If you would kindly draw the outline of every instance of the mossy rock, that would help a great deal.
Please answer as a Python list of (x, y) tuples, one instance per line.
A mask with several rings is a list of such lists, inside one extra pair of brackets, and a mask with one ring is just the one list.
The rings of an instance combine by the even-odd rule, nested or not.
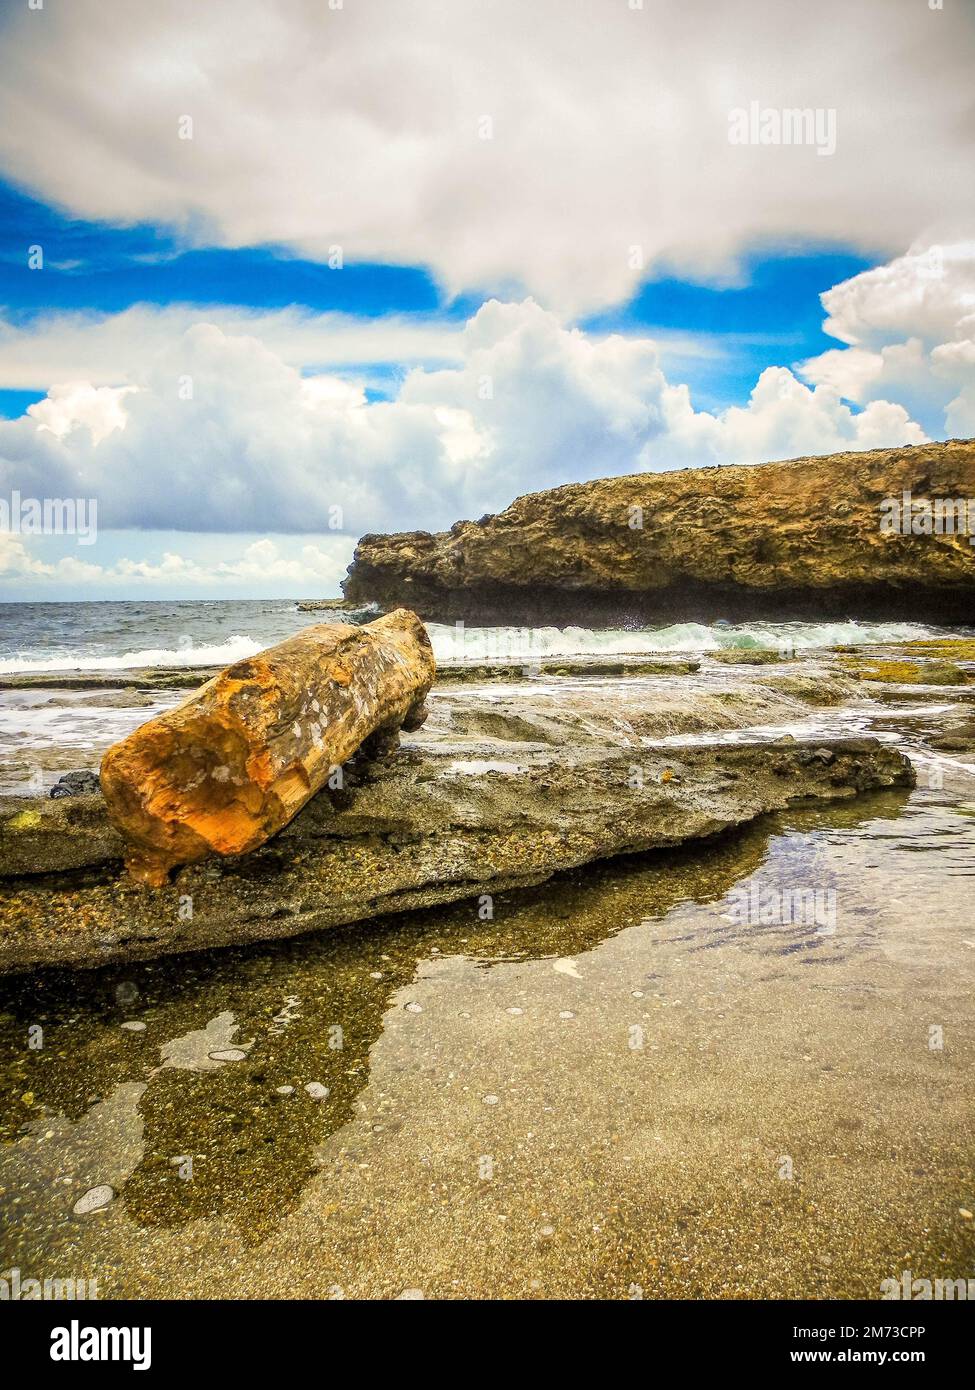
[(869, 658), (846, 657), (840, 659), (844, 668), (858, 675), (862, 680), (895, 684), (951, 686), (968, 685), (972, 679), (963, 669), (953, 663), (933, 661), (918, 662)]
[(923, 639), (911, 641), (900, 644), (906, 652), (912, 655), (927, 656), (962, 662), (975, 662), (975, 638), (950, 638), (948, 639)]

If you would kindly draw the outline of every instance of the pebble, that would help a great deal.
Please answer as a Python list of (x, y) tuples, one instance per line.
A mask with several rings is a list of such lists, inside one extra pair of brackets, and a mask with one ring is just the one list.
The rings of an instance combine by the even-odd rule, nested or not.
[(247, 1053), (239, 1049), (230, 1048), (211, 1052), (208, 1055), (211, 1060), (222, 1062), (227, 1062), (240, 1061), (246, 1059)]
[(295, 1089), (293, 1085), (284, 1085), (276, 1087), (276, 1093), (284, 1096), (292, 1094)]
[(423, 1007), (418, 1003), (411, 1001), (405, 1005), (405, 1010), (413, 1013), (418, 1014), (423, 1012)]
[(490, 1105), (494, 1105), (499, 1102), (499, 1098), (497, 1095), (489, 1094), (482, 1098), (484, 1104)]
[(132, 1032), (140, 1032), (146, 1030), (146, 1024), (142, 1021), (124, 1021), (120, 1026), (122, 1029)]
[(109, 1205), (115, 1199), (115, 1192), (111, 1186), (102, 1184), (91, 1188), (84, 1193), (74, 1205), (73, 1210), (74, 1214), (83, 1215), (99, 1210)]
[(317, 1081), (313, 1081), (306, 1084), (304, 1088), (306, 1092), (312, 1099), (319, 1100), (324, 1100), (329, 1094), (329, 1088)]

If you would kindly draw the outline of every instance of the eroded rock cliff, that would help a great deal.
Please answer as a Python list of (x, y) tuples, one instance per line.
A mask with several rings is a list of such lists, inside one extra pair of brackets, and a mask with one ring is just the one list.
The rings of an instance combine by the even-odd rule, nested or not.
[[(409, 606), (428, 620), (503, 623), (564, 622), (617, 625), (623, 622), (838, 616), (894, 616), (946, 622), (970, 620), (975, 606), (975, 548), (967, 531), (975, 531), (975, 440), (805, 458), (757, 466), (727, 466), (615, 477), (522, 496), (499, 515), (455, 523), (449, 532), (367, 535), (360, 540), (344, 588), (348, 599)], [(915, 503), (956, 500), (968, 509), (953, 533), (882, 529), (885, 499), (901, 500), (906, 491)]]

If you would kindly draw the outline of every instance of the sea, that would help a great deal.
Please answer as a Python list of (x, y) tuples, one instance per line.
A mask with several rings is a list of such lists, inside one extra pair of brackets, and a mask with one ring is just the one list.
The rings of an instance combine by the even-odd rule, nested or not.
[[(202, 600), (0, 604), (0, 676), (44, 672), (112, 672), (136, 668), (220, 666), (245, 658), (317, 621), (367, 622), (378, 614), (370, 605), (353, 612), (301, 612), (293, 599), (269, 600)], [(427, 624), (438, 661), (514, 660), (562, 656), (705, 652), (723, 648), (792, 647), (796, 652), (822, 647), (966, 635), (968, 630), (901, 622), (871, 623), (852, 620), (823, 622), (676, 623), (667, 625), (597, 630), (581, 626), (507, 627)]]

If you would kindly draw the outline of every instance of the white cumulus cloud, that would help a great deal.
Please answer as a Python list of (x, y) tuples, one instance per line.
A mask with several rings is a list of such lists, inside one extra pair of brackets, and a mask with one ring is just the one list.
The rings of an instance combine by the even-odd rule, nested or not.
[[(741, 252), (757, 243), (838, 241), (881, 255), (896, 255), (922, 235), (941, 236), (973, 220), (971, 75), (975, 50), (975, 14), (959, 0), (934, 11), (922, 0), (736, 0), (736, 4), (567, 0), (411, 0), (405, 10), (381, 0), (351, 0), (339, 9), (318, 0), (73, 0), (67, 4), (5, 6), (0, 63), (0, 169), (45, 200), (91, 220), (169, 223), (196, 245), (283, 245), (322, 262), (339, 245), (346, 259), (428, 266), (449, 291), (529, 292), (545, 304), (573, 313), (629, 297), (649, 266), (668, 265), (693, 276), (729, 276)], [(810, 146), (730, 144), (729, 113), (754, 101), (765, 109), (833, 112), (837, 149), (824, 159)]]
[(459, 518), (501, 508), (525, 490), (626, 472), (721, 462), (751, 462), (838, 450), (921, 442), (925, 434), (899, 403), (879, 399), (856, 412), (831, 384), (806, 385), (784, 366), (764, 371), (745, 406), (714, 413), (695, 410), (686, 386), (669, 381), (648, 338), (587, 334), (531, 301), (484, 304), (457, 337), (458, 365), (440, 369), (413, 368), (394, 399), (371, 401), (357, 383), (330, 374), (303, 375), (255, 337), (201, 322), (177, 334), (130, 387), (59, 386), (19, 420), (0, 422), (0, 491), (38, 497), (94, 497), (100, 528), (357, 536), (372, 529), (441, 528)]
[(888, 263), (856, 276), (822, 294), (826, 314), (825, 331), (850, 346), (830, 350), (802, 364), (801, 373), (805, 380), (830, 387), (848, 399), (861, 404), (894, 397), (920, 418), (929, 418), (941, 432), (953, 437), (975, 436), (975, 240), (920, 246)]
[(195, 592), (264, 593), (284, 587), (287, 591), (311, 595), (336, 593), (349, 557), (346, 547), (336, 546), (326, 549), (307, 543), (284, 555), (279, 544), (267, 538), (249, 544), (234, 559), (208, 561), (166, 550), (159, 560), (120, 558), (107, 565), (69, 553), (49, 562), (32, 552), (29, 540), (20, 535), (0, 532), (0, 582), (14, 591), (29, 586), (32, 592), (41, 594), (49, 587), (63, 593), (80, 584), (104, 594), (163, 591), (191, 595)]
[(84, 371), (85, 380), (98, 387), (142, 382), (156, 359), (182, 334), (204, 319), (231, 336), (255, 337), (286, 364), (306, 371), (316, 368), (368, 371), (376, 365), (397, 364), (406, 368), (418, 362), (449, 362), (459, 358), (458, 337), (461, 325), (430, 317), (387, 314), (375, 319), (337, 312), (318, 312), (299, 306), (276, 310), (260, 310), (233, 305), (173, 304), (162, 306), (138, 303), (116, 314), (97, 311), (49, 311), (18, 322), (0, 315), (0, 387), (19, 390), (47, 390), (52, 382), (66, 382)]

